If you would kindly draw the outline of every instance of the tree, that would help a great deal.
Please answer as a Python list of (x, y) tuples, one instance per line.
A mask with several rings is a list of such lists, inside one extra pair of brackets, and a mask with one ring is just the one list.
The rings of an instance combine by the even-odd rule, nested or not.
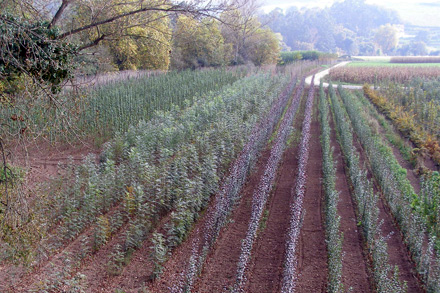
[(402, 23), (396, 11), (385, 9), (379, 6), (367, 4), (365, 0), (346, 0), (341, 2), (336, 1), (330, 8), (330, 13), (337, 23), (342, 25), (352, 31), (356, 32), (358, 36), (369, 37), (374, 29), (387, 23), (394, 24)]
[(259, 29), (255, 34), (251, 36), (248, 47), (250, 52), (248, 54), (249, 58), (254, 64), (258, 66), (268, 64), (275, 64), (279, 58), (280, 48), (280, 40), (275, 33), (274, 33), (269, 29)]
[(377, 45), (379, 45), (383, 52), (386, 53), (390, 53), (397, 46), (398, 42), (397, 29), (396, 29), (392, 26), (389, 24), (385, 25), (380, 26), (375, 35), (374, 39)]
[(417, 34), (414, 40), (417, 42), (424, 42), (425, 44), (429, 42), (431, 38), (430, 33), (428, 30), (420, 30)]
[(398, 50), (401, 55), (407, 55), (420, 56), (427, 55), (428, 53), (427, 47), (425, 43), (421, 41), (411, 41), (410, 43), (403, 46)]
[[(229, 7), (225, 3), (197, 0), (189, 2), (174, 2), (170, 0), (136, 0), (132, 1), (100, 0), (62, 0), (54, 3), (48, 0), (2, 0), (0, 4), (0, 107), (15, 113), (19, 111), (23, 114), (0, 115), (0, 228), (16, 226), (26, 222), (18, 220), (17, 215), (25, 215), (16, 204), (26, 197), (22, 195), (13, 196), (10, 191), (14, 176), (13, 168), (8, 165), (4, 141), (12, 137), (22, 138), (33, 124), (32, 117), (26, 117), (26, 109), (32, 108), (37, 103), (49, 113), (56, 113), (54, 119), (65, 121), (64, 128), (71, 130), (70, 121), (75, 115), (75, 109), (66, 108), (63, 99), (67, 98), (76, 99), (75, 95), (57, 95), (64, 81), (71, 76), (74, 68), (72, 63), (73, 57), (83, 51), (91, 49), (101, 44), (108, 47), (110, 52), (121, 69), (128, 68), (167, 68), (169, 60), (170, 32), (170, 17), (181, 14), (201, 18), (216, 17)], [(8, 128), (11, 123), (19, 123), (16, 133), (11, 133)], [(59, 111), (48, 111), (55, 108)]]
[(102, 43), (108, 47), (114, 62), (120, 70), (130, 69), (134, 70), (139, 69), (156, 69), (167, 70), (169, 66), (170, 62), (171, 40), (172, 32), (168, 16), (159, 19), (152, 24), (146, 27), (140, 26), (132, 27), (125, 30), (123, 37), (113, 40), (106, 40)]
[(258, 6), (254, 0), (249, 1), (243, 0), (237, 0), (232, 8), (221, 15), (222, 23), (221, 30), (226, 43), (231, 44), (233, 51), (233, 64), (242, 64), (250, 60), (249, 55), (248, 57), (251, 36), (252, 38), (262, 26), (256, 17), (256, 13)]
[(232, 51), (230, 44), (226, 45), (223, 37), (220, 31), (218, 21), (211, 19), (203, 19), (201, 21), (182, 15), (177, 19), (176, 28), (174, 32), (174, 39), (172, 55), (172, 68), (194, 68), (210, 66), (217, 66), (226, 65), (229, 61), (231, 57)]
[[(25, 74), (36, 79), (37, 81), (50, 84), (53, 93), (59, 84), (71, 74), (69, 68), (72, 56), (76, 51), (76, 47), (66, 42), (57, 40), (60, 34), (58, 28), (48, 28), (48, 22), (41, 21), (35, 22), (22, 21), (11, 15), (0, 15), (0, 82), (8, 85), (15, 80), (22, 74)], [(9, 92), (7, 90), (0, 93), (3, 96)]]
[[(21, 48), (14, 46), (8, 47), (0, 57), (3, 64), (2, 73), (6, 74), (13, 69), (21, 74), (27, 74), (41, 82), (40, 74), (35, 75), (39, 70), (30, 71), (26, 66), (26, 58), (17, 59), (16, 64), (11, 64), (7, 57), (21, 52), (30, 51), (39, 58), (44, 55), (46, 59), (53, 59), (52, 55), (47, 57), (44, 52), (46, 47), (62, 47), (66, 44), (76, 44), (76, 51), (66, 52), (72, 54), (97, 46), (103, 42), (114, 44), (118, 42), (133, 50), (135, 46), (145, 53), (146, 47), (151, 47), (153, 43), (162, 43), (165, 47), (156, 47), (155, 53), (164, 52), (170, 35), (167, 19), (172, 15), (183, 14), (200, 17), (214, 17), (229, 7), (224, 3), (214, 4), (210, 1), (198, 1), (174, 3), (168, 0), (141, 0), (129, 2), (89, 0), (62, 0), (58, 7), (52, 3), (43, 1), (23, 1), (3, 1), (0, 6), (6, 11), (15, 11), (14, 18), (4, 14), (0, 15), (1, 26), (6, 27), (5, 31), (23, 31), (19, 34), (9, 33), (1, 41), (2, 50), (6, 47), (9, 39), (14, 38), (26, 47)], [(127, 67), (133, 66), (132, 60), (120, 52), (116, 52), (117, 45), (112, 45), (113, 51), (117, 57), (117, 62), (121, 64), (128, 63)], [(52, 67), (66, 69), (61, 64), (57, 64)], [(46, 41), (50, 40), (50, 44), (42, 44)], [(45, 81), (54, 82), (44, 77)], [(162, 55), (162, 60), (167, 59)], [(146, 68), (151, 67), (147, 63)], [(57, 73), (57, 78), (61, 79)]]

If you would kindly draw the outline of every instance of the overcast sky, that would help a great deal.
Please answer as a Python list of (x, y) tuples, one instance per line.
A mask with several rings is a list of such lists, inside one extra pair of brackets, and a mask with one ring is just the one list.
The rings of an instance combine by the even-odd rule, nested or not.
[[(409, 22), (416, 25), (433, 26), (440, 26), (440, 0), (424, 0), (420, 1), (402, 0), (365, 0), (369, 4), (373, 4), (397, 10), (403, 21)], [(334, 0), (260, 0), (262, 7), (265, 12), (268, 12), (277, 7), (285, 9), (291, 6), (304, 7), (322, 7), (331, 6)]]

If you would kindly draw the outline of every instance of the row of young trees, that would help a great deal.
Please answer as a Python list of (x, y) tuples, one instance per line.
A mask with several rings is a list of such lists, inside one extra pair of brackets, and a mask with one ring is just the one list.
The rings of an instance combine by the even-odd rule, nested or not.
[[(331, 84), (329, 91), (339, 142), (349, 171), (348, 176), (353, 188), (352, 195), (358, 211), (358, 218), (372, 263), (373, 274), (375, 286), (378, 292), (406, 292), (407, 288), (406, 284), (400, 280), (398, 266), (393, 268), (389, 261), (389, 257), (387, 247), (387, 237), (384, 237), (379, 218), (379, 197), (377, 193), (373, 191), (372, 182), (368, 179), (367, 172), (360, 162), (360, 157), (354, 146), (354, 141), (353, 130), (360, 136), (358, 125), (351, 125), (358, 123), (350, 119), (353, 113), (346, 100), (342, 98), (343, 102), (338, 98)], [(368, 130), (368, 125), (363, 127)]]
[(304, 87), (304, 80), (303, 80), (286, 112), (280, 124), (269, 158), (265, 167), (263, 176), (260, 179), (258, 185), (254, 190), (252, 197), (252, 212), (245, 238), (242, 241), (239, 259), (237, 265), (236, 280), (232, 292), (242, 292), (247, 280), (246, 276), (246, 272), (250, 263), (252, 248), (257, 237), (257, 233), (270, 192), (274, 186), (279, 165), (287, 143), (288, 137), (292, 130), (292, 125), (300, 104)]
[(298, 277), (298, 268), (297, 249), (299, 241), (303, 218), (305, 211), (303, 204), (306, 191), (307, 177), (307, 169), (310, 147), (309, 143), (311, 135), (311, 126), (313, 110), (314, 97), (314, 76), (311, 82), (311, 86), (308, 93), (306, 104), (305, 115), (302, 126), (302, 135), (299, 147), (300, 151), (298, 161), (298, 172), (294, 188), (291, 191), (291, 205), (290, 212), (289, 227), (287, 231), (285, 248), (284, 267), (282, 276), (281, 289), (281, 293), (295, 292), (296, 284)]
[(284, 111), (286, 108), (296, 84), (296, 76), (293, 76), (289, 84), (287, 84), (277, 99), (272, 104), (270, 111), (255, 125), (247, 142), (238, 156), (229, 169), (228, 176), (224, 178), (215, 197), (214, 203), (208, 211), (207, 221), (202, 229), (201, 238), (195, 237), (193, 244), (194, 248), (188, 262), (188, 266), (185, 280), (177, 280), (175, 286), (174, 292), (191, 292), (192, 288), (197, 276), (202, 270), (209, 252), (213, 247), (219, 235), (222, 228), (228, 224), (228, 218), (234, 208), (236, 203), (240, 198), (242, 188), (262, 149), (266, 146), (269, 139), (280, 120)]
[(385, 199), (403, 235), (404, 240), (415, 263), (417, 271), (423, 282), (428, 292), (439, 292), (439, 277), (440, 277), (438, 256), (434, 253), (433, 248), (436, 241), (436, 235), (427, 229), (427, 219), (418, 210), (414, 208), (414, 200), (421, 198), (415, 193), (414, 189), (406, 177), (406, 170), (401, 167), (395, 157), (391, 148), (383, 143), (380, 137), (373, 135), (371, 129), (368, 125), (366, 114), (362, 111), (363, 107), (361, 103), (349, 92), (340, 87), (339, 92), (352, 126), (364, 149), (371, 165), (372, 172), (382, 191)]

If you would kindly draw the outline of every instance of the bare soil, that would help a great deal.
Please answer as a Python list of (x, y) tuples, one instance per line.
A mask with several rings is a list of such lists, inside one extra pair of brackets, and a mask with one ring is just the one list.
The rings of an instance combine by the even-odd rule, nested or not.
[(292, 134), (293, 140), (290, 146), (284, 151), (282, 160), (280, 164), (274, 189), (268, 201), (262, 226), (252, 252), (252, 258), (247, 276), (247, 285), (244, 292), (279, 292), (282, 278), (283, 267), (285, 256), (286, 234), (289, 227), (289, 221), (288, 217), (290, 213), (291, 191), (294, 186), (298, 167), (298, 149), (299, 147), (297, 138), (301, 137), (301, 130), (304, 113), (303, 109), (305, 104), (305, 99), (303, 99), (302, 104), (295, 118), (294, 129)]
[(326, 292), (328, 271), (327, 262), (327, 252), (325, 240), (325, 232), (323, 208), (324, 204), (324, 196), (321, 182), (322, 174), (322, 151), (320, 141), (320, 127), (316, 112), (317, 105), (315, 96), (314, 114), (313, 119), (311, 124), (310, 153), (307, 169), (307, 177), (306, 190), (303, 204), (305, 211), (299, 242), (298, 261), (298, 272), (299, 274), (297, 286), (297, 292)]
[(336, 135), (333, 120), (331, 120), (331, 126), (332, 130), (331, 137), (331, 145), (334, 149), (333, 157), (335, 162), (336, 172), (336, 189), (339, 193), (338, 213), (341, 218), (340, 223), (340, 229), (343, 233), (343, 243), (342, 250), (344, 254), (342, 261), (342, 280), (345, 290), (352, 288), (353, 292), (372, 292), (370, 275), (368, 273), (367, 256), (365, 252), (361, 232), (362, 228), (357, 226), (356, 214), (355, 212), (356, 208), (351, 195), (347, 177), (345, 165), (341, 148), (336, 139)]
[(27, 189), (31, 190), (41, 183), (47, 182), (52, 178), (62, 174), (64, 166), (71, 162), (77, 164), (81, 163), (85, 156), (92, 154), (96, 155), (100, 153), (100, 149), (94, 145), (88, 142), (62, 143), (51, 144), (47, 141), (39, 139), (40, 140), (19, 140), (9, 143), (8, 150), (10, 154), (9, 159), (10, 163), (15, 166), (19, 166), (25, 168), (27, 173), (25, 180)]
[[(388, 237), (388, 249), (389, 261), (391, 266), (398, 266), (401, 280), (407, 282), (408, 288), (408, 292), (424, 292), (420, 283), (417, 277), (415, 265), (411, 260), (406, 246), (404, 243), (402, 235), (399, 230), (383, 195), (380, 191), (378, 184), (373, 179), (374, 185), (374, 192), (378, 192), (380, 196), (379, 205), (379, 221), (383, 221), (381, 228), (383, 237)], [(355, 135), (354, 138), (353, 144), (357, 150), (360, 156), (360, 163), (361, 165), (365, 164), (367, 166), (368, 176), (371, 180), (373, 177), (369, 163), (364, 150)]]
[(207, 260), (199, 280), (195, 285), (194, 292), (222, 292), (232, 287), (235, 281), (238, 260), (241, 250), (241, 241), (245, 238), (251, 214), (253, 192), (264, 172), (266, 164), (270, 156), (270, 150), (266, 150), (258, 161), (256, 167), (257, 168), (251, 176), (243, 189), (241, 199), (230, 218), (230, 224), (222, 231), (217, 240), (214, 248), (208, 256)]

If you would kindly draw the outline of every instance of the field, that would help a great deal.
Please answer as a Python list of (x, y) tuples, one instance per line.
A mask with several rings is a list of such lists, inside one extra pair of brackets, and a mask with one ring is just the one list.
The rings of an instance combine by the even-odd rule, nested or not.
[(355, 61), (348, 64), (347, 63), (347, 67), (390, 67), (394, 68), (419, 67), (439, 67), (440, 63), (400, 63), (382, 62), (378, 61), (374, 62)]
[[(313, 76), (324, 64), (316, 62), (298, 62), (279, 69), (196, 71), (145, 76), (99, 85), (84, 97), (89, 107), (81, 109), (76, 128), (88, 130), (84, 137), (95, 136), (108, 142), (82, 160), (61, 161), (52, 179), (37, 183), (25, 206), (18, 199), (14, 203), (22, 214), (0, 213), (0, 219), (8, 224), (0, 243), (0, 292), (349, 292), (440, 292), (440, 187), (435, 145), (437, 132), (431, 134), (433, 152), (429, 155), (411, 142), (401, 125), (402, 118), (388, 119), (384, 116), (398, 110), (415, 115), (411, 123), (426, 132), (440, 124), (436, 115), (422, 119), (426, 103), (418, 91), (430, 93), (422, 96), (436, 106), (437, 83), (427, 82), (413, 90), (414, 98), (405, 100), (408, 90), (392, 84), (376, 93), (368, 87), (359, 91), (305, 84), (305, 76)], [(16, 181), (16, 186), (26, 186), (31, 171), (17, 161), (15, 168), (23, 173)]]

